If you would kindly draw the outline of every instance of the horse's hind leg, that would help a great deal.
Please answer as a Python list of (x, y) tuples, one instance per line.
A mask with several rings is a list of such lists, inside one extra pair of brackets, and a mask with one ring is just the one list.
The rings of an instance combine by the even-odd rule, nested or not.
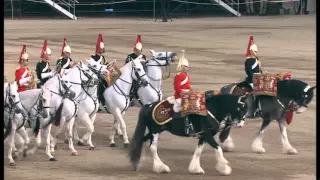
[(157, 150), (157, 146), (159, 134), (153, 134), (153, 138), (150, 140), (151, 142), (150, 148), (153, 159), (153, 171), (157, 173), (168, 173), (170, 172), (170, 168), (165, 164), (162, 162), (158, 155)]
[(195, 151), (191, 161), (190, 161), (188, 169), (189, 173), (194, 174), (203, 174), (205, 173), (203, 169), (201, 168), (200, 161), (201, 154), (202, 154), (205, 143), (204, 139), (201, 137), (199, 140), (198, 144)]
[(227, 152), (229, 152), (233, 150), (234, 150), (235, 146), (232, 138), (231, 137), (230, 133), (231, 127), (228, 128), (223, 130), (219, 135), (220, 144), (223, 150)]
[(283, 152), (289, 154), (296, 154), (298, 153), (296, 149), (291, 146), (291, 144), (290, 144), (288, 139), (287, 132), (284, 121), (283, 120), (281, 121), (282, 120), (278, 121), (281, 135), (281, 140), (283, 148)]
[(264, 117), (262, 124), (262, 125), (253, 142), (251, 148), (252, 146), (252, 151), (256, 153), (262, 153), (266, 152), (264, 148), (263, 147), (262, 139), (263, 139), (264, 132), (266, 128), (270, 123), (271, 121), (270, 117)]
[(229, 162), (227, 161), (223, 155), (223, 153), (222, 149), (218, 144), (213, 137), (211, 133), (207, 132), (208, 133), (205, 133), (203, 137), (204, 137), (205, 141), (213, 148), (214, 148), (216, 155), (217, 162), (216, 167), (216, 169), (220, 175), (230, 175), (232, 170), (230, 166), (229, 167)]

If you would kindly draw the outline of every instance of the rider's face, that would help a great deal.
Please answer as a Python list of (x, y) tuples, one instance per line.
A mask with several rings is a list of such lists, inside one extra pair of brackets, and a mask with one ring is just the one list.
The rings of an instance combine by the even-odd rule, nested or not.
[(139, 56), (142, 52), (141, 50), (136, 49), (135, 52), (135, 54)]
[(101, 49), (100, 48), (100, 52), (101, 54), (105, 53), (105, 48)]
[(28, 66), (28, 59), (22, 59), (21, 63), (19, 63), (23, 66)]
[(257, 56), (257, 51), (251, 51), (251, 55), (256, 56)]
[(64, 52), (64, 57), (69, 58), (70, 58), (70, 53), (66, 52)]

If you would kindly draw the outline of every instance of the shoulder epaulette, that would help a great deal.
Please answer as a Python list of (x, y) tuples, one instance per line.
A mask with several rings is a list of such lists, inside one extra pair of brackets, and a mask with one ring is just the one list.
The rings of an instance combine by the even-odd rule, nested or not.
[(59, 59), (63, 59), (63, 56), (60, 56)]

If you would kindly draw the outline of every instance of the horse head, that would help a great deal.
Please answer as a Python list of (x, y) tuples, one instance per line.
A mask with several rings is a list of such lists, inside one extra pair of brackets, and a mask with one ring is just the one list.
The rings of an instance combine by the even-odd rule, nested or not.
[(99, 77), (105, 77), (109, 73), (108, 69), (106, 65), (102, 65), (102, 64), (92, 59), (88, 59), (90, 60), (87, 60), (87, 65), (89, 69), (93, 72)]
[(146, 87), (149, 83), (148, 76), (146, 76), (146, 73), (141, 62), (142, 56), (141, 54), (139, 57), (131, 61), (132, 67), (132, 76), (134, 80), (138, 81), (138, 84), (143, 86)]
[(23, 108), (21, 103), (18, 91), (17, 92), (18, 88), (16, 81), (12, 82), (14, 83), (5, 83), (5, 93), (4, 102), (6, 107), (6, 104), (9, 108), (14, 109), (16, 113), (20, 113), (23, 112)]
[[(278, 96), (280, 99), (280, 101), (284, 101), (281, 103), (287, 103), (283, 100), (287, 99), (288, 102), (289, 100), (289, 105), (293, 105), (292, 110), (296, 111), (296, 113), (302, 113), (307, 109), (308, 105), (312, 100), (314, 95), (314, 90), (316, 86), (311, 87), (306, 83), (302, 81), (293, 79), (291, 80), (286, 80), (278, 81), (277, 85), (278, 89)], [(286, 104), (283, 105), (286, 106)]]
[[(85, 86), (89, 86), (92, 87), (97, 85), (99, 81), (99, 80), (95, 73), (85, 64), (81, 61), (75, 66), (78, 68), (80, 75), (81, 84)], [(75, 77), (70, 77), (73, 78)]]
[(151, 53), (153, 58), (151, 59), (154, 60), (155, 60), (159, 66), (167, 66), (171, 64), (171, 62), (175, 62), (173, 61), (177, 60), (177, 56), (176, 53), (170, 51), (166, 52), (155, 52), (154, 50), (150, 50)]
[(39, 100), (39, 109), (43, 110), (42, 111), (42, 116), (43, 118), (47, 118), (50, 114), (49, 111), (50, 113), (50, 108), (51, 98), (52, 94), (51, 94), (50, 90), (46, 89), (48, 88), (42, 87), (41, 90), (42, 90), (41, 92), (41, 96)]

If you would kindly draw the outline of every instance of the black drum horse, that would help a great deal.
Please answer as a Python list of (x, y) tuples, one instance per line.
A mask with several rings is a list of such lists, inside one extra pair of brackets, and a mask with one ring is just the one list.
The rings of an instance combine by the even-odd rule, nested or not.
[[(233, 123), (236, 123), (243, 119), (247, 111), (247, 106), (244, 102), (246, 96), (224, 95), (217, 95), (206, 98), (206, 107), (208, 115), (204, 116), (192, 114), (187, 116), (193, 125), (199, 139), (198, 144), (188, 168), (189, 172), (193, 174), (203, 174), (204, 172), (200, 165), (200, 157), (206, 142), (215, 150), (217, 160), (216, 169), (220, 175), (227, 175), (231, 174), (231, 168), (228, 162), (223, 155), (222, 149), (215, 140), (214, 135), (221, 131), (219, 137), (222, 148), (226, 141)], [(164, 131), (167, 131), (177, 136), (185, 136), (184, 125), (183, 119), (174, 119), (162, 125), (158, 125), (153, 117), (153, 111), (158, 103), (156, 102), (152, 104), (143, 106), (140, 111), (136, 128), (133, 136), (129, 154), (129, 158), (135, 170), (138, 170), (143, 146), (144, 142), (150, 140), (150, 147), (153, 158), (153, 171), (159, 173), (166, 173), (170, 172), (170, 168), (162, 162), (157, 153), (157, 144), (159, 135)], [(150, 131), (145, 135), (146, 128)]]

